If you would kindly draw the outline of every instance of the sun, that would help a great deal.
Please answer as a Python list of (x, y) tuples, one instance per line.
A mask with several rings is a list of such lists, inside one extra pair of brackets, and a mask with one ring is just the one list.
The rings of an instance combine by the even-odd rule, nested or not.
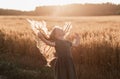
[(44, 5), (48, 6), (46, 5), (62, 5), (75, 3), (77, 1), (71, 0), (47, 0), (45, 1), (41, 0), (43, 1), (39, 0), (40, 5), (46, 6)]

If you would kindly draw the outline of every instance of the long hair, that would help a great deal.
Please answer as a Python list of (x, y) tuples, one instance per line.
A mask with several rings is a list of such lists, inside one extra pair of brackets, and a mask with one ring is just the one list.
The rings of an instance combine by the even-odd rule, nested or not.
[[(57, 57), (56, 56), (55, 48), (47, 45), (42, 41), (38, 38), (37, 39), (39, 40), (36, 40), (37, 44), (37, 46), (43, 55), (46, 59), (47, 60), (47, 64), (45, 65), (50, 66), (52, 66), (50, 64), (52, 60), (53, 60)], [(56, 30), (58, 29), (63, 30), (61, 27), (57, 26), (55, 26), (51, 31), (49, 37), (43, 32), (40, 33), (44, 36), (45, 39), (49, 41), (54, 42), (57, 40), (55, 36), (55, 34), (58, 32)]]
[[(64, 26), (63, 27), (57, 26), (56, 26), (52, 29), (53, 30), (49, 32), (46, 26), (46, 22), (44, 21), (40, 22), (33, 20), (27, 19), (27, 20), (31, 25), (31, 27), (34, 33), (36, 34), (38, 32), (38, 28), (39, 30), (43, 35), (45, 39), (50, 41), (55, 42), (57, 40), (55, 36), (56, 33), (56, 29), (60, 29), (64, 31), (65, 33), (64, 37), (65, 37), (69, 34), (72, 27), (71, 23), (70, 22), (66, 22)], [(35, 35), (36, 46), (37, 46), (41, 53), (42, 54), (44, 54), (42, 55), (46, 58), (47, 62), (47, 66), (50, 66), (50, 62), (54, 59), (56, 58), (54, 54), (55, 52), (55, 48), (50, 46), (49, 46), (42, 41), (39, 37)]]

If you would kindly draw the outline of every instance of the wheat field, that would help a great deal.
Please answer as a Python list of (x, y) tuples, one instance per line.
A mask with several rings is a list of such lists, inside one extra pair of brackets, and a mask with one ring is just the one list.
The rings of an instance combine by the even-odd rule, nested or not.
[[(69, 38), (71, 41), (73, 34), (75, 32), (79, 33), (80, 37), (80, 45), (72, 50), (73, 58), (78, 78), (79, 79), (119, 79), (120, 77), (120, 26), (120, 16), (102, 16), (74, 17), (61, 17), (31, 16), (0, 16), (0, 67), (0, 75), (4, 75), (5, 76), (9, 79), (53, 79), (52, 68), (44, 67), (45, 63), (46, 65), (46, 61), (45, 59), (36, 47), (32, 32), (30, 26), (30, 25), (26, 20), (27, 18), (36, 20), (40, 21), (43, 20), (47, 22), (47, 27), (51, 30), (53, 26), (57, 25), (62, 26), (63, 26), (65, 22), (69, 21), (71, 22), (73, 27)], [(13, 72), (12, 73), (12, 74), (9, 73)]]

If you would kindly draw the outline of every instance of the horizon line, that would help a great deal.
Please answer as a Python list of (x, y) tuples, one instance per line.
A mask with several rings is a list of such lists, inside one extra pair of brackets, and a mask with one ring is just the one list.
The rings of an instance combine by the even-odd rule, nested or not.
[(107, 4), (107, 3), (116, 5), (120, 5), (120, 3), (116, 4), (118, 3), (109, 2), (105, 2), (103, 3), (75, 3), (63, 4), (61, 4), (57, 5), (59, 4), (54, 5), (56, 4), (48, 5), (39, 5), (34, 8), (35, 9), (27, 10), (22, 10), (18, 9), (6, 8), (1, 8), (0, 6), (0, 9), (9, 10), (24, 11), (34, 11), (37, 7), (41, 7), (52, 6), (61, 6), (74, 5), (80, 5), (93, 4), (94, 5), (95, 4), (99, 4), (97, 5), (102, 4)]

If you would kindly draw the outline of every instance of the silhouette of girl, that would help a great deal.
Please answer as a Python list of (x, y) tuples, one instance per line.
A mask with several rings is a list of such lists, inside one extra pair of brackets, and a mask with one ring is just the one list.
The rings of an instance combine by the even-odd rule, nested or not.
[(34, 29), (34, 31), (38, 38), (40, 38), (45, 44), (55, 48), (56, 54), (57, 54), (54, 70), (54, 79), (77, 79), (76, 73), (72, 58), (71, 49), (72, 46), (75, 47), (79, 45), (79, 41), (80, 39), (78, 34), (75, 34), (75, 38), (74, 36), (75, 41), (73, 43), (69, 41), (68, 42), (65, 38), (65, 31), (59, 27), (54, 27), (49, 36), (50, 37), (48, 37), (39, 30), (39, 31), (36, 29)]

